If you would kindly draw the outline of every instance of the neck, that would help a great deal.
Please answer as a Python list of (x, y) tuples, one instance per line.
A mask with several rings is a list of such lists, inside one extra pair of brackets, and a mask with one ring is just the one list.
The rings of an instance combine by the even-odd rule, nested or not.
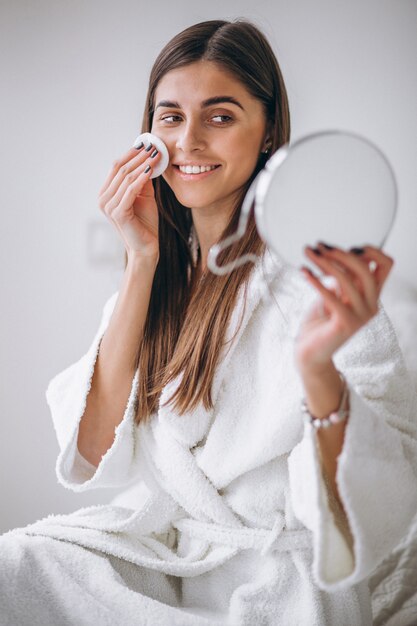
[(210, 248), (219, 241), (229, 221), (230, 217), (229, 212), (224, 211), (213, 214), (203, 214), (198, 210), (191, 209), (194, 227), (200, 250), (200, 257), (198, 265), (196, 269), (199, 276), (204, 272), (207, 266), (207, 259)]

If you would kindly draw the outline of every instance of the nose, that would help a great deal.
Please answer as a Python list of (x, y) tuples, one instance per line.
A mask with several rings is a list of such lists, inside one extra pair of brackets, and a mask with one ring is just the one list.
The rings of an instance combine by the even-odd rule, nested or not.
[(197, 121), (189, 120), (182, 124), (179, 130), (176, 142), (176, 148), (186, 154), (192, 153), (194, 151), (204, 149), (206, 145), (202, 130), (199, 126)]

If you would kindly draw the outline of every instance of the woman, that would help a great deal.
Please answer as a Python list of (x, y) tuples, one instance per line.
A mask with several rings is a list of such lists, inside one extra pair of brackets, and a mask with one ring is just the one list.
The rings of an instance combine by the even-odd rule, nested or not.
[[(252, 215), (246, 236), (222, 256), (223, 263), (250, 251), (260, 258), (256, 266), (244, 265), (225, 277), (214, 276), (206, 268), (209, 247), (235, 230), (242, 200), (251, 182), (271, 154), (290, 139), (290, 123), (285, 85), (271, 47), (257, 28), (247, 22), (208, 21), (190, 27), (173, 38), (161, 52), (152, 69), (142, 129), (161, 137), (168, 149), (171, 162), (161, 178), (149, 179), (161, 156), (156, 149), (133, 148), (115, 162), (99, 194), (99, 205), (125, 242), (126, 262), (121, 288), (106, 301), (98, 331), (87, 354), (53, 379), (46, 392), (61, 450), (56, 465), (59, 482), (73, 491), (109, 486), (126, 488), (109, 505), (88, 507), (68, 515), (52, 516), (1, 537), (3, 564), (0, 592), (7, 624), (243, 624), (356, 625), (373, 623), (366, 579), (403, 536), (417, 506), (416, 479), (417, 438), (412, 418), (417, 402), (391, 325), (379, 303), (379, 295), (394, 261), (375, 247), (345, 251), (323, 244), (305, 251), (309, 259), (339, 283), (339, 293), (324, 287), (311, 272), (295, 270), (278, 260), (259, 238)], [(332, 414), (330, 427), (321, 427)]]

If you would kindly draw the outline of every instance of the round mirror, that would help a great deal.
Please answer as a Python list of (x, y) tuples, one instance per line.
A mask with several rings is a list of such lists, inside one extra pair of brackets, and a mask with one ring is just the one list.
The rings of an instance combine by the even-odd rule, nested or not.
[(219, 252), (242, 236), (245, 230), (250, 209), (254, 199), (255, 203), (255, 218), (259, 234), (273, 251), (286, 262), (298, 267), (309, 262), (302, 249), (307, 245), (315, 246), (318, 240), (345, 249), (369, 244), (378, 247), (383, 246), (393, 224), (397, 203), (397, 188), (394, 173), (388, 161), (380, 149), (366, 139), (355, 134), (342, 131), (326, 131), (304, 137), (290, 145), (286, 145), (273, 154), (252, 184), (243, 204), (237, 233), (212, 248), (209, 257), (209, 268), (216, 273), (225, 273), (244, 262), (255, 259), (249, 254), (222, 268), (217, 265), (216, 258)]
[(308, 136), (296, 142), (290, 147), (283, 147), (272, 156), (259, 178), (255, 194), (255, 215), (259, 233), (269, 246), (289, 263), (299, 266), (307, 260), (303, 253), (303, 247), (322, 241), (345, 249), (368, 244), (380, 247), (384, 244), (393, 223), (397, 201), (397, 192), (394, 174), (390, 165), (381, 151), (366, 139), (344, 132), (330, 131)]

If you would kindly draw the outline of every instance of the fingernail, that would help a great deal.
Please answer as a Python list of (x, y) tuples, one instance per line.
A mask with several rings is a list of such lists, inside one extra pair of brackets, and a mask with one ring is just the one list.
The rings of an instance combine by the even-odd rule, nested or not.
[(149, 164), (144, 171), (144, 173), (148, 173), (149, 172), (151, 168)]
[(322, 256), (322, 255), (321, 251), (317, 248), (314, 248), (309, 246), (309, 248), (314, 254), (318, 256)]
[(144, 145), (144, 143), (142, 142), (136, 146), (134, 146), (135, 149), (140, 150)]
[(352, 247), (354, 248), (350, 248), (350, 252), (351, 252), (355, 254), (360, 255), (364, 253), (364, 248), (356, 247)]
[(148, 152), (152, 149), (153, 145), (151, 142), (149, 145), (145, 150), (147, 152)]
[(301, 271), (308, 274), (309, 275), (313, 277), (315, 277), (315, 275), (311, 269), (304, 265), (300, 267)]
[(153, 158), (158, 154), (158, 150), (156, 148), (151, 155), (151, 158)]
[(321, 242), (317, 242), (321, 245), (326, 249), (329, 250), (333, 250), (334, 248), (334, 246), (332, 246), (324, 242), (320, 241)]

